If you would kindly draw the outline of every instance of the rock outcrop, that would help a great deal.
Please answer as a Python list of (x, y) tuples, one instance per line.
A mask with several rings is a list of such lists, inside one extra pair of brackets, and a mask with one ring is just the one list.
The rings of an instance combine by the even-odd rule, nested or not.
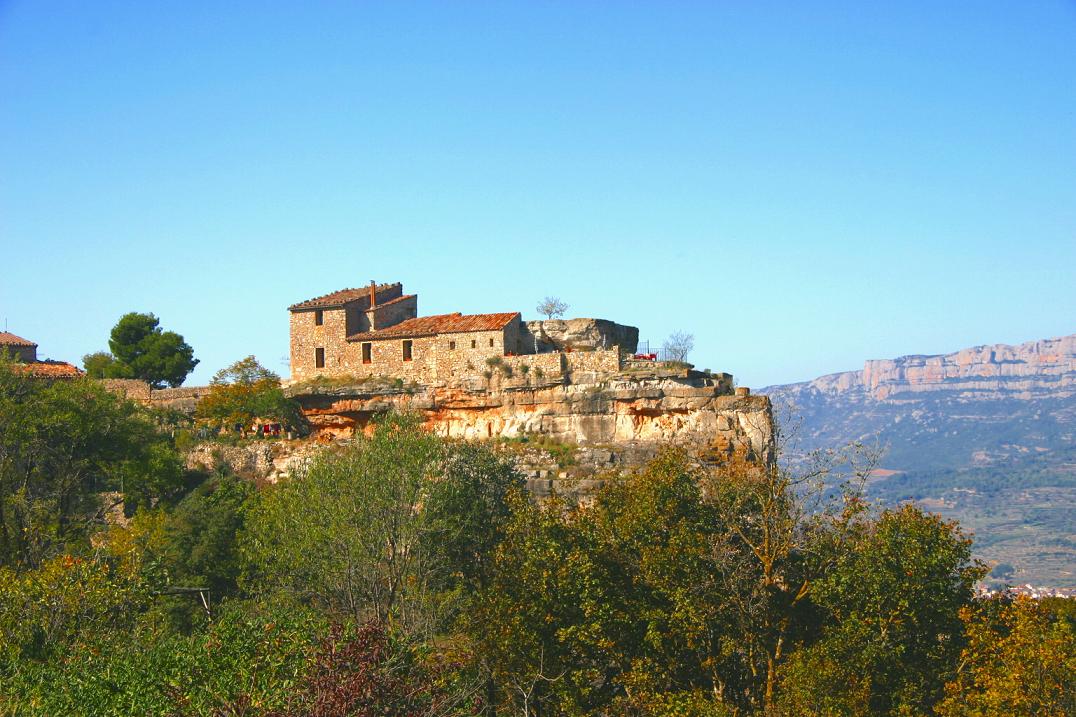
[(626, 353), (636, 353), (639, 333), (637, 328), (602, 319), (575, 318), (565, 320), (557, 319), (530, 321), (524, 323), (525, 335), (524, 340), (529, 343), (536, 341), (536, 351), (590, 350), (611, 348), (617, 346)]

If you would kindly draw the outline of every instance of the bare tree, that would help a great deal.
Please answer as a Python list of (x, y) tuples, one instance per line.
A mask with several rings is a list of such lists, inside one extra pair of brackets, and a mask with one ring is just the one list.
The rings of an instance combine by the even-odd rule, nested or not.
[(683, 331), (677, 331), (672, 333), (663, 345), (663, 352), (665, 355), (665, 360), (683, 362), (694, 347), (694, 335)]
[(565, 302), (561, 301), (558, 297), (552, 296), (547, 296), (537, 304), (536, 309), (538, 313), (544, 315), (548, 319), (562, 316), (566, 312), (569, 307)]

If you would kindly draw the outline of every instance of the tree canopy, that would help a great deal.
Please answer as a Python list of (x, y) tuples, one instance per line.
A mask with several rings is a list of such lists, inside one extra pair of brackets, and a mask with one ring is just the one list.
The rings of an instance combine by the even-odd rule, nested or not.
[(44, 382), (25, 376), (0, 359), (0, 564), (35, 566), (58, 551), (84, 538), (103, 524), (109, 501), (103, 494), (112, 494), (112, 502), (124, 502), (129, 509), (171, 493), (181, 484), (182, 470), (170, 440), (158, 430), (153, 416), (140, 406), (111, 394), (94, 382), (84, 379)]
[(112, 329), (109, 342), (110, 353), (98, 352), (87, 354), (83, 360), (87, 375), (93, 378), (134, 378), (144, 380), (159, 389), (165, 385), (175, 387), (180, 385), (199, 362), (193, 356), (193, 350), (178, 333), (161, 329), (158, 318), (152, 314), (132, 312), (124, 315)]
[(196, 408), (196, 415), (199, 419), (230, 425), (236, 423), (248, 425), (255, 419), (273, 419), (295, 426), (302, 422), (301, 412), (296, 402), (285, 395), (278, 375), (261, 365), (254, 356), (248, 356), (220, 370), (212, 378), (209, 391), (200, 400)]

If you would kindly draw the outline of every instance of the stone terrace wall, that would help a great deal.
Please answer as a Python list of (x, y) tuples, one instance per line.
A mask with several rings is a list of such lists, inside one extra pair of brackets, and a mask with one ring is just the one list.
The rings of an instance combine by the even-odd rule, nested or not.
[(208, 392), (210, 387), (206, 386), (154, 389), (146, 381), (135, 379), (104, 379), (99, 382), (108, 390), (136, 402), (156, 407), (171, 408), (189, 413), (193, 413), (197, 401)]
[(540, 374), (547, 378), (559, 377), (565, 372), (565, 354), (557, 352), (552, 353), (534, 354), (502, 357), (504, 365), (510, 367), (514, 376), (518, 377), (523, 375), (522, 367), (527, 366), (526, 374), (536, 377)]
[(148, 382), (136, 379), (102, 379), (100, 382), (106, 390), (122, 396), (128, 399), (141, 402), (149, 402), (151, 394), (151, 388)]
[(618, 373), (621, 368), (620, 348), (616, 346), (606, 350), (578, 351), (564, 353), (569, 371), (573, 372)]

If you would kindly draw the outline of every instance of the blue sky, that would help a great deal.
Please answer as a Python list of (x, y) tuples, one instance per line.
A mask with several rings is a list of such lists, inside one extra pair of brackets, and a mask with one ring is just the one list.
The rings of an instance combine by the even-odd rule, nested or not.
[(697, 366), (732, 372), (743, 386), (788, 382), (860, 367), (863, 360), (1062, 335), (1076, 330), (1076, 2), (1038, 2), (377, 3), (9, 2), (0, 4), (0, 317), (53, 358), (72, 360), (106, 346), (109, 329), (126, 310), (151, 311), (190, 342), (202, 363), (187, 383), (205, 382), (215, 370), (249, 353), (286, 375), (287, 304), (339, 288), (396, 279), (420, 297), (420, 314), (520, 310), (530, 319), (541, 296), (555, 293), (571, 305), (570, 315), (607, 317), (636, 325), (656, 344), (675, 329), (695, 333)]

